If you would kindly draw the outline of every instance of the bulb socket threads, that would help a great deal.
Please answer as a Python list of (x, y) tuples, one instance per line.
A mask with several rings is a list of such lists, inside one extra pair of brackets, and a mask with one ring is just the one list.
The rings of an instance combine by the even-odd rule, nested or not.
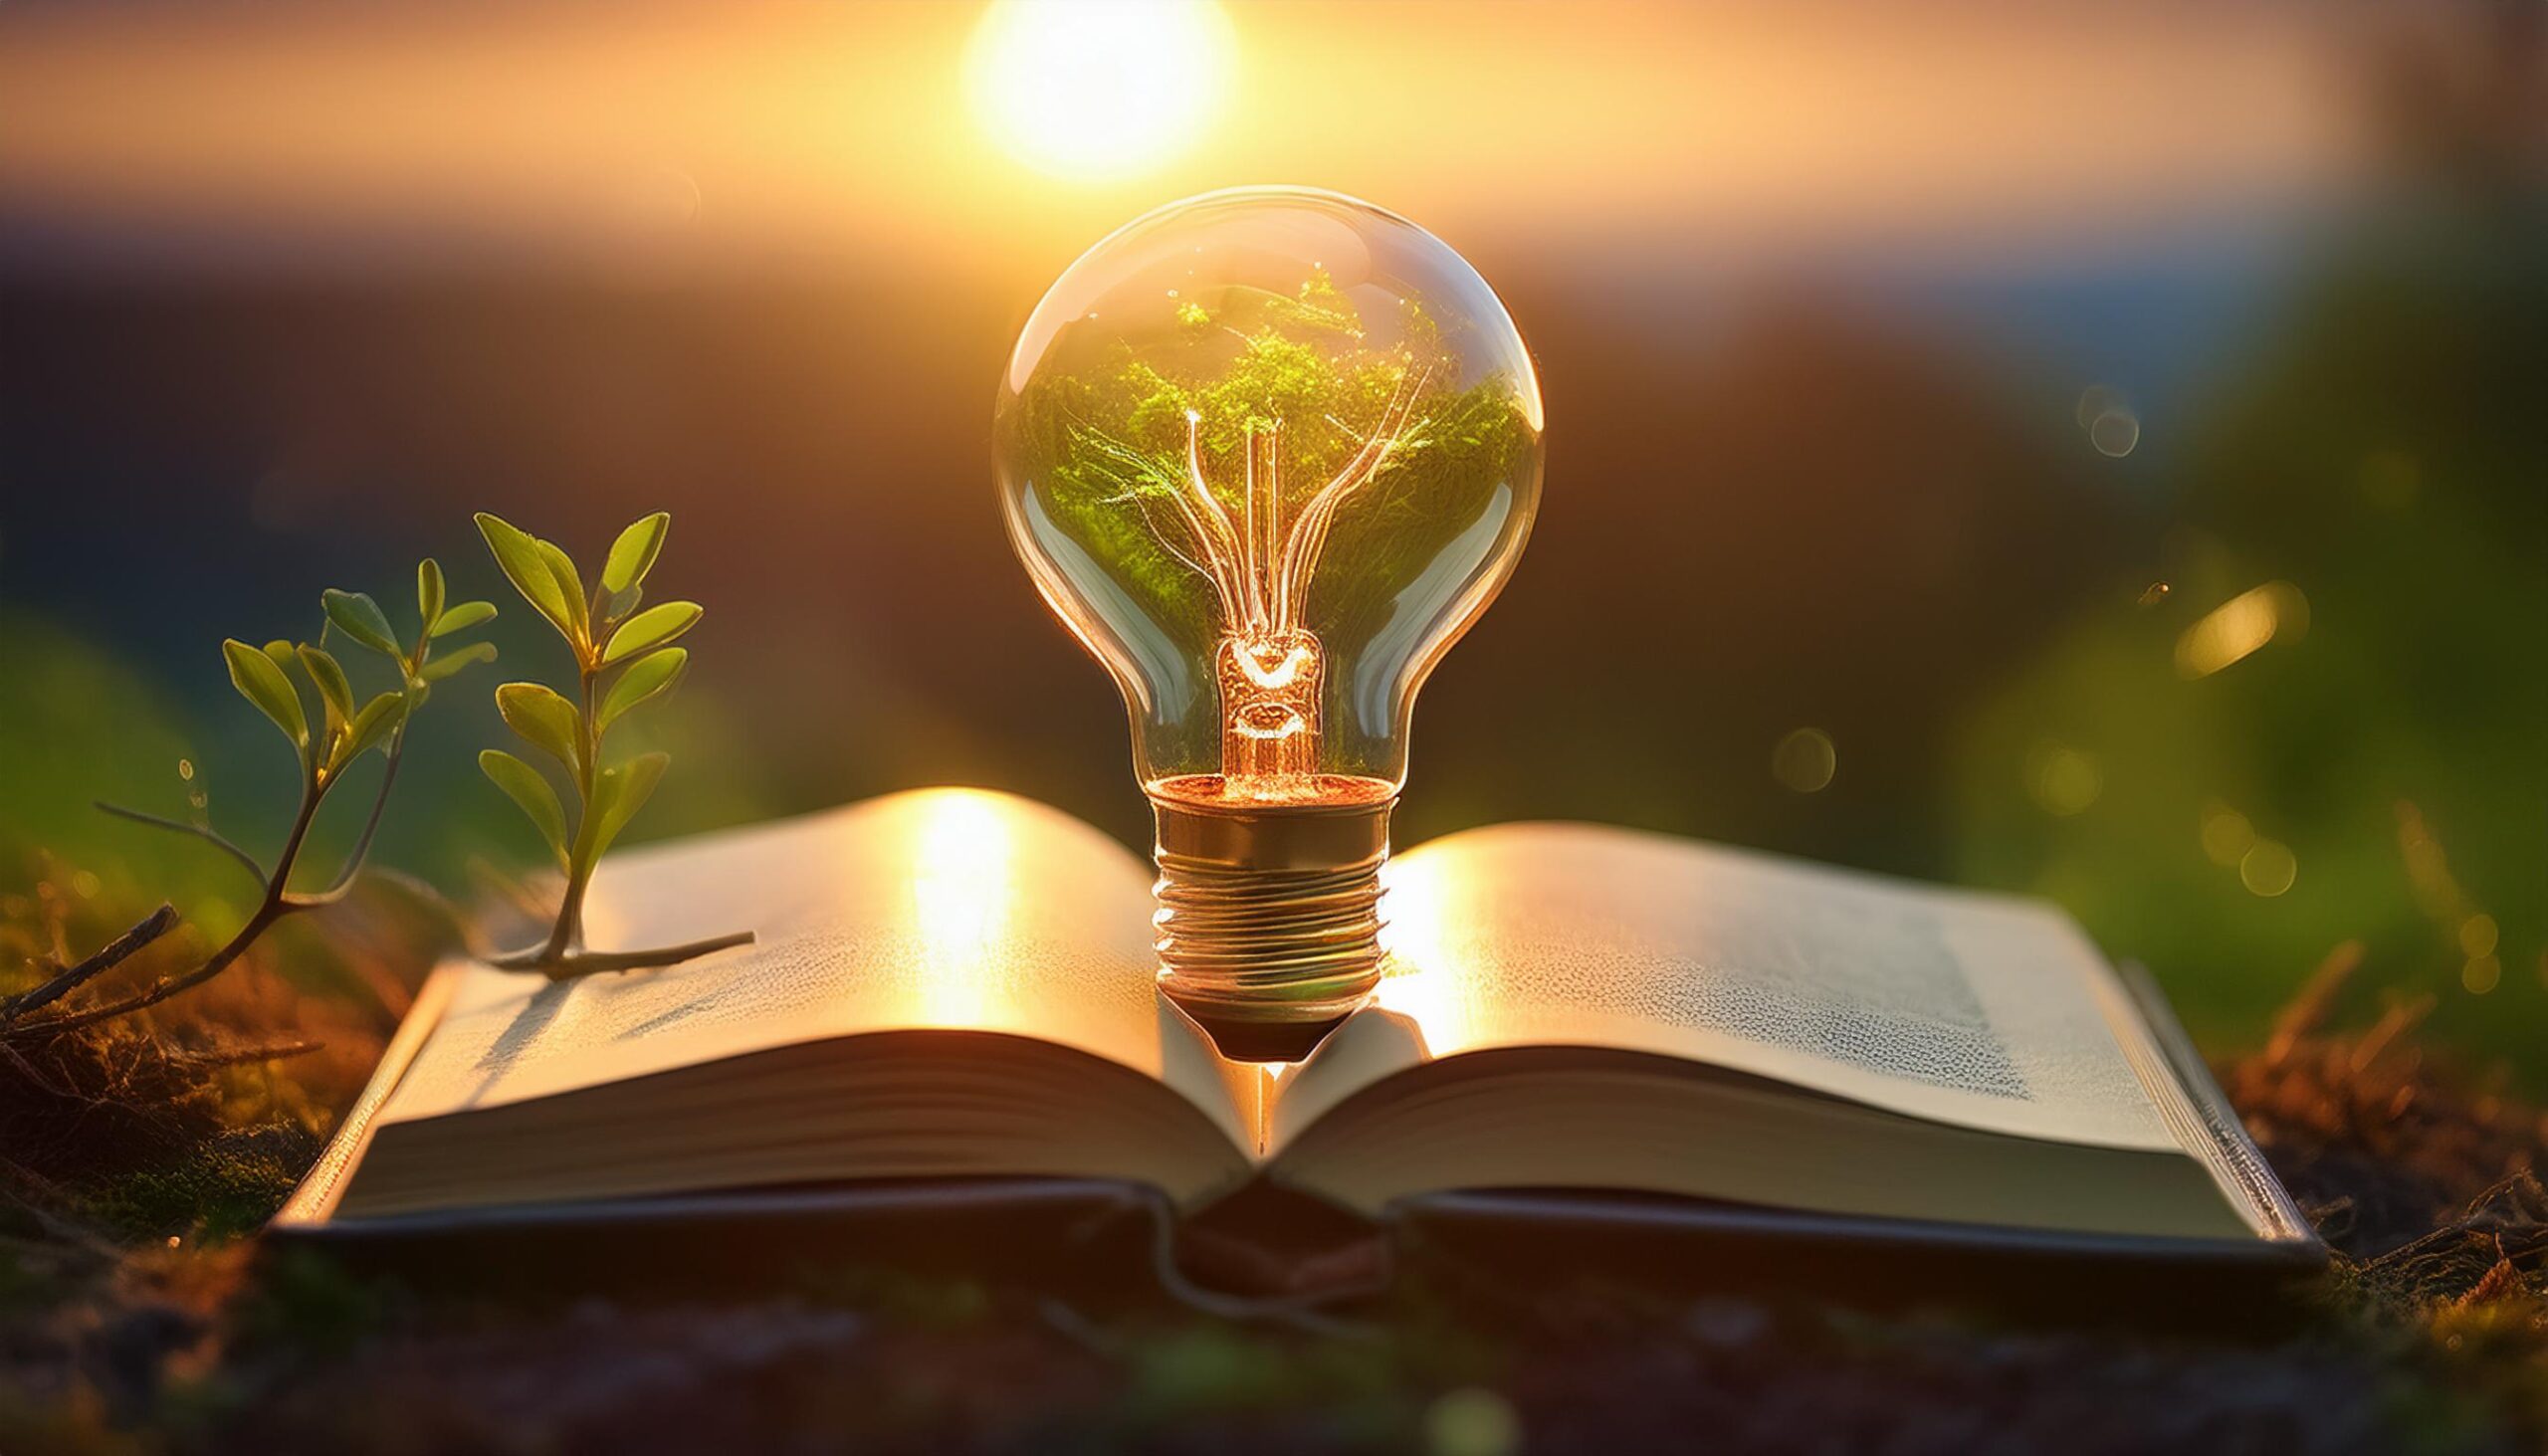
[(1242, 1062), (1299, 1060), (1367, 998), (1380, 979), (1380, 872), (1387, 857), (1392, 786), (1359, 779), (1339, 797), (1269, 803), (1178, 794), (1181, 780), (1152, 786), (1157, 829), (1157, 942), (1162, 990), (1210, 1034), (1223, 1055)]

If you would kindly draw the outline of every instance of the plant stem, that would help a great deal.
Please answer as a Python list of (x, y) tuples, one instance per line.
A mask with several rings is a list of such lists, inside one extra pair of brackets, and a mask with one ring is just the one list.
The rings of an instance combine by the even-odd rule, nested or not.
[[(364, 863), (379, 826), (402, 760), (406, 737), (411, 728), (416, 702), (412, 696), (402, 703), (399, 723), (385, 751), (383, 776), (362, 829), (334, 879), (325, 890), (298, 899), (297, 904), (306, 908), (334, 902), (346, 894)], [(403, 663), (404, 692), (416, 685), (431, 655), (434, 623), (423, 622), (415, 645)]]
[(261, 906), (235, 936), (196, 968), (181, 975), (165, 977), (144, 990), (106, 1005), (13, 1026), (8, 1033), (12, 1037), (46, 1035), (72, 1030), (148, 1007), (212, 978), (228, 967), (273, 924), (292, 912), (290, 907), (271, 901)]
[[(79, 984), (79, 979), (54, 990), (61, 977), (27, 994), (45, 998), (0, 1009), (0, 1039), (17, 1039), (72, 1030), (151, 1006), (214, 978), (240, 957), (269, 928), (295, 914), (323, 907), (341, 899), (364, 859), (402, 760), (406, 729), (403, 724), (389, 747), (384, 774), (362, 835), (335, 882), (327, 890), (310, 895), (294, 895), (287, 886), (332, 780), (321, 784), (315, 772), (305, 780), (303, 799), (271, 877), (265, 877), (262, 901), (238, 933), (194, 969), (162, 979), (121, 999), (77, 1011), (22, 1022), (15, 1018)], [(65, 975), (74, 975), (122, 944), (119, 940)], [(114, 958), (119, 960), (139, 947), (137, 943)], [(174, 912), (162, 907), (173, 925)], [(106, 959), (98, 971), (115, 963)], [(124, 817), (147, 818), (124, 812)]]
[(576, 784), (580, 799), (575, 838), (569, 854), (568, 876), (555, 924), (537, 958), (537, 963), (549, 965), (562, 964), (580, 942), (584, 899), (595, 864), (592, 848), (596, 828), (594, 796), (597, 783), (601, 736), (596, 715), (598, 664), (579, 647), (580, 724), (583, 735), (576, 772)]
[(382, 818), (403, 757), (403, 747), (409, 725), (403, 721), (394, 731), (394, 736), (386, 752), (383, 776), (362, 830), (340, 867), (336, 878), (321, 892), (286, 897), (294, 909), (311, 909), (334, 903), (348, 893), (365, 860)]
[(570, 950), (561, 955), (551, 956), (544, 945), (532, 950), (491, 958), (487, 962), (498, 969), (541, 972), (552, 980), (564, 980), (595, 973), (668, 966), (735, 946), (754, 943), (756, 937), (753, 932), (739, 932), (663, 947), (630, 951), (598, 951)]
[(7, 1035), (14, 1037), (49, 1035), (78, 1028), (151, 1006), (213, 978), (230, 965), (272, 925), (301, 909), (284, 890), (325, 792), (314, 775), (306, 781), (302, 802), (259, 906), (235, 936), (193, 970), (163, 978), (140, 991), (108, 1004), (8, 1027)]
[(735, 933), (652, 949), (600, 952), (581, 949), (583, 909), (602, 846), (596, 794), (600, 777), (602, 728), (597, 718), (598, 683), (605, 669), (601, 661), (603, 629), (616, 624), (605, 618), (606, 595), (596, 586), (590, 608), (595, 629), (587, 640), (570, 637), (578, 665), (581, 739), (573, 776), (580, 799), (573, 841), (566, 853), (566, 880), (554, 923), (544, 940), (532, 948), (483, 958), (486, 964), (504, 970), (540, 972), (554, 982), (600, 972), (663, 967), (756, 940), (753, 932)]
[(0, 999), (0, 1026), (6, 1026), (27, 1012), (40, 1009), (94, 977), (114, 966), (173, 928), (179, 919), (172, 905), (163, 903), (156, 911), (114, 940), (72, 967), (60, 971), (40, 985), (20, 995)]

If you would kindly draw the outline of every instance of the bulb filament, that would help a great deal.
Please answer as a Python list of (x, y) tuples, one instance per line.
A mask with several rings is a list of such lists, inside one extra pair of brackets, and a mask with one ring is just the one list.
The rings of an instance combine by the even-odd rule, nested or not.
[(1281, 477), (1281, 421), (1245, 427), (1242, 442), (1243, 473), (1236, 518), (1205, 475), (1199, 412), (1188, 410), (1185, 470), (1168, 494), (1183, 542), (1166, 541), (1172, 553), (1211, 582), (1221, 633), (1215, 660), (1222, 721), (1224, 793), (1232, 798), (1297, 802), (1317, 780), (1324, 663), (1320, 640), (1300, 619), (1338, 508), (1380, 476), (1409, 429), (1413, 406), (1429, 370), (1401, 375), (1378, 422), (1351, 458), (1287, 520)]

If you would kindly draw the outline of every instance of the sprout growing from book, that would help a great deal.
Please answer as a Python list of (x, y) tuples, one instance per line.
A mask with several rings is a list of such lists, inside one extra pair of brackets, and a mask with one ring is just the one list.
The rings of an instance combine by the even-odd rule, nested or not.
[(650, 750), (611, 764), (605, 761), (605, 737), (628, 715), (669, 695), (687, 671), (688, 649), (675, 645), (704, 615), (696, 602), (672, 601), (642, 608), (643, 585), (668, 536), (669, 515), (658, 512), (629, 524), (617, 537), (589, 594), (573, 561), (561, 548), (487, 513), (475, 520), (502, 570), (526, 599), (565, 640), (576, 666), (574, 697), (531, 681), (504, 684), (495, 695), (504, 721), (565, 782), (573, 813), (547, 774), (514, 753), (492, 747), (479, 754), (481, 767), (536, 827), (564, 878), (558, 913), (543, 941), (489, 960), (493, 965), (561, 979), (595, 972), (669, 965), (753, 940), (749, 931), (651, 949), (596, 951), (582, 945), (582, 913), (592, 875), (602, 857), (651, 795), (669, 764), (669, 754)]
[[(259, 883), (259, 900), (237, 932), (196, 965), (100, 1004), (57, 1010), (68, 994), (123, 962), (177, 926), (178, 914), (167, 904), (101, 950), (0, 1003), (0, 1040), (21, 1040), (64, 1033), (151, 1006), (219, 976), (274, 925), (293, 916), (336, 903), (350, 891), (368, 856), (403, 759), (410, 724), (438, 683), (497, 654), (486, 642), (450, 646), (446, 641), (497, 616), (490, 602), (446, 603), (446, 581), (437, 561), (427, 558), (416, 569), (418, 629), (403, 640), (380, 605), (367, 594), (331, 589), (322, 594), (319, 636), (313, 642), (270, 641), (262, 649), (232, 638), (221, 646), (231, 683), (285, 737), (298, 761), (299, 803), (271, 869), (212, 825), (206, 812), (184, 821), (102, 802), (101, 810), (141, 824), (196, 837), (223, 853)], [(359, 836), (324, 888), (298, 892), (290, 886), (321, 809), (364, 756), (377, 748), (386, 759)], [(356, 693), (355, 679), (375, 676), (385, 665), (392, 685), (366, 697)], [(336, 638), (358, 652), (351, 671), (331, 644)]]

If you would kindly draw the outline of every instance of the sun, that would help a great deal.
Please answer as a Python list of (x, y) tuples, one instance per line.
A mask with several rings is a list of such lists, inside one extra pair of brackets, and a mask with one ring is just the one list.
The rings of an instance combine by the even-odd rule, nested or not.
[(1096, 180), (1136, 175), (1166, 160), (1195, 140), (1227, 92), (1232, 41), (1228, 19), (1211, 0), (994, 0), (975, 30), (967, 61), (967, 84), (976, 115), (1007, 152), (1030, 167), (1056, 176)]

